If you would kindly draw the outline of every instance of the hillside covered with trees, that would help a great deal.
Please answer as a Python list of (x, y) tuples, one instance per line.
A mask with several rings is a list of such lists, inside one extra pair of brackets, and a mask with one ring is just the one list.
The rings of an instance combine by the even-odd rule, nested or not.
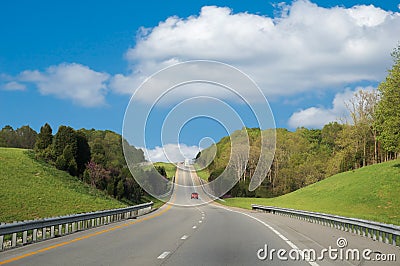
[[(321, 129), (298, 128), (293, 132), (282, 128), (276, 129), (276, 147), (274, 159), (265, 179), (259, 188), (254, 191), (249, 191), (248, 187), (251, 177), (255, 170), (260, 154), (261, 131), (257, 128), (246, 128), (250, 145), (249, 158), (245, 164), (245, 170), (238, 183), (227, 194), (234, 197), (272, 197), (286, 194), (326, 178), (335, 174), (398, 158), (400, 153), (400, 47), (396, 47), (392, 54), (394, 65), (388, 72), (386, 79), (379, 85), (378, 90), (366, 91), (359, 90), (350, 101), (345, 102), (351, 117), (342, 123), (333, 122), (326, 125)], [(230, 157), (231, 147), (230, 136), (221, 139), (216, 145), (204, 150), (196, 156), (196, 163), (204, 167), (211, 161), (207, 168), (210, 174), (208, 180), (212, 181), (220, 175), (228, 164)], [(232, 135), (237, 134), (241, 131), (236, 131)], [(215, 158), (210, 160), (215, 153)]]

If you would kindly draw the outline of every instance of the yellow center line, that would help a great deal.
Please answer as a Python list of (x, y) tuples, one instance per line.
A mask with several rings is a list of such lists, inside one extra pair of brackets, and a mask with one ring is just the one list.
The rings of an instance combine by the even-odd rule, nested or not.
[[(93, 233), (78, 237), (71, 240), (62, 242), (57, 244), (46, 247), (36, 251), (31, 252), (15, 257), (2, 261), (0, 261), (0, 265), (2, 265), (22, 259), (28, 257), (51, 250), (86, 239), (99, 235), (125, 227), (136, 224), (140, 222), (148, 220), (159, 216), (163, 214), (169, 210), (172, 206), (176, 199), (176, 193), (174, 193), (172, 200), (167, 204), (168, 206), (154, 214), (144, 217), (138, 220), (132, 221), (103, 230)], [(178, 177), (177, 171), (175, 179), (175, 183), (177, 183)]]

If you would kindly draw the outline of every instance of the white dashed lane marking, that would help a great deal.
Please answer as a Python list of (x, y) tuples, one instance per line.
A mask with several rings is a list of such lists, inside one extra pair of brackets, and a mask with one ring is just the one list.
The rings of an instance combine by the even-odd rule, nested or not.
[(164, 252), (156, 258), (160, 259), (164, 259), (171, 253), (167, 251), (166, 251)]
[(187, 235), (183, 235), (180, 239), (183, 240), (185, 240), (189, 237)]

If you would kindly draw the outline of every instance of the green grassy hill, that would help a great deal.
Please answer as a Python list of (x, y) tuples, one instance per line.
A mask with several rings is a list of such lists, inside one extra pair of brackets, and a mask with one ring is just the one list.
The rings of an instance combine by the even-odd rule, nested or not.
[(155, 164), (154, 162), (154, 166), (161, 166), (165, 168), (168, 180), (169, 179), (171, 179), (174, 175), (175, 177), (176, 170), (177, 168), (175, 164), (171, 163), (160, 162), (156, 162)]
[(208, 168), (204, 168), (197, 164), (194, 164), (194, 167), (196, 171), (196, 174), (202, 179), (207, 182), (208, 182), (208, 179), (210, 175)]
[(353, 217), (400, 225), (400, 160), (397, 160), (369, 166), (353, 171), (346, 172), (338, 174), (288, 194), (274, 198), (238, 198), (226, 199), (225, 205), (234, 206), (251, 209), (251, 204), (256, 204), (283, 207), (327, 213), (349, 217)]
[(75, 178), (62, 171), (56, 169), (48, 164), (36, 161), (32, 151), (20, 149), (8, 148), (0, 148), (0, 222), (4, 222), (19, 221), (29, 219), (33, 219), (100, 210), (123, 207), (127, 206), (126, 205), (108, 196), (104, 193), (98, 190), (94, 189)]

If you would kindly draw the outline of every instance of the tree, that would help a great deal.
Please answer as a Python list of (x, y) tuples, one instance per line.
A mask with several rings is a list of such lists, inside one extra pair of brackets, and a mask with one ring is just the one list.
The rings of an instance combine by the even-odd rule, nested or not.
[(121, 199), (123, 197), (124, 193), (124, 183), (122, 179), (120, 180), (118, 181), (120, 182), (118, 182), (116, 190), (117, 190), (117, 199)]
[(41, 127), (40, 132), (37, 136), (36, 142), (35, 145), (35, 149), (36, 151), (40, 151), (44, 150), (50, 146), (52, 144), (53, 140), (52, 130), (51, 126), (47, 123)]
[(69, 145), (67, 145), (64, 150), (62, 154), (63, 155), (58, 156), (56, 162), (56, 167), (61, 170), (67, 171), (70, 175), (76, 176), (78, 173), (77, 168), (77, 164), (73, 155), (72, 147)]
[(15, 131), (15, 135), (17, 140), (17, 147), (20, 148), (29, 149), (33, 149), (35, 145), (37, 134), (37, 132), (35, 131), (27, 125), (25, 125)]
[[(379, 99), (377, 91), (375, 90), (368, 91), (364, 90), (358, 90), (355, 94), (346, 104), (351, 116), (353, 127), (354, 135), (359, 141), (359, 143), (362, 149), (362, 166), (366, 166), (371, 160), (375, 164), (378, 156), (377, 153), (377, 131), (375, 126), (376, 122), (376, 108)], [(368, 153), (368, 148), (370, 140), (373, 140), (375, 149), (371, 159)]]
[(114, 197), (114, 193), (115, 191), (114, 182), (109, 182), (107, 185), (107, 194)]
[(166, 171), (164, 166), (156, 166), (155, 168), (161, 176), (162, 176), (166, 178), (167, 178), (167, 176)]
[(16, 130), (14, 130), (11, 126), (7, 125), (0, 132), (0, 146), (17, 148), (32, 149), (34, 146), (36, 139), (37, 133), (33, 129), (26, 125), (21, 127)]
[(106, 159), (105, 155), (106, 153), (102, 144), (102, 141), (99, 139), (95, 139), (91, 144), (91, 150), (92, 160), (96, 163), (104, 165), (106, 164)]
[(60, 126), (58, 130), (58, 131), (54, 137), (54, 153), (56, 157), (60, 156), (63, 152), (66, 146), (69, 145), (71, 146), (72, 152), (74, 156), (75, 159), (77, 155), (78, 146), (76, 134), (75, 130), (73, 128), (66, 126)]
[(337, 140), (340, 133), (343, 129), (343, 125), (338, 123), (339, 122), (330, 122), (330, 123), (326, 125), (322, 128), (321, 135), (321, 144), (323, 144), (327, 146), (332, 152), (335, 152), (338, 148), (336, 144), (336, 140)]
[(77, 152), (75, 158), (77, 166), (78, 173), (79, 175), (83, 173), (86, 167), (86, 164), (90, 161), (91, 157), (91, 152), (90, 147), (88, 143), (88, 141), (84, 133), (79, 131), (76, 132)]
[(0, 137), (2, 140), (4, 148), (5, 147), (17, 147), (18, 145), (17, 137), (14, 130), (10, 125), (6, 125), (0, 132)]
[(110, 182), (111, 178), (110, 171), (107, 170), (100, 165), (92, 161), (91, 161), (85, 166), (87, 167), (84, 174), (85, 181), (92, 185), (92, 186), (97, 188), (103, 190), (107, 188), (107, 184)]
[(384, 149), (397, 155), (400, 151), (400, 75), (400, 45), (391, 53), (394, 63), (394, 64), (388, 72), (386, 79), (378, 87), (381, 98), (378, 105), (377, 112), (378, 119), (377, 124), (380, 134), (378, 138), (382, 143)]

